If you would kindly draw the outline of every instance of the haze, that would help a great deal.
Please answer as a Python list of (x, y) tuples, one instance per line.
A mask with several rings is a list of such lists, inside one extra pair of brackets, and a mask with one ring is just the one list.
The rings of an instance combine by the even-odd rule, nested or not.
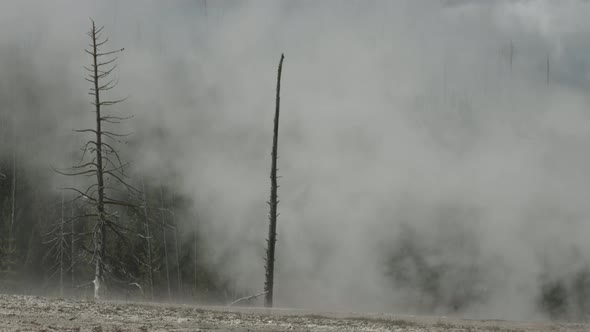
[[(199, 257), (244, 294), (262, 290), (267, 223), (271, 142), (276, 72), (279, 57), (284, 51), (279, 159), (279, 212), (274, 305), (316, 309), (441, 314), (454, 313), (471, 317), (529, 319), (544, 317), (538, 303), (545, 280), (570, 280), (590, 267), (590, 213), (588, 177), (590, 170), (589, 59), (590, 3), (585, 1), (378, 1), (108, 1), (2, 1), (0, 8), (0, 109), (5, 129), (11, 120), (27, 148), (24, 162), (47, 170), (47, 191), (63, 187), (64, 178), (50, 171), (50, 165), (65, 165), (82, 139), (72, 131), (92, 121), (82, 66), (89, 60), (83, 53), (90, 17), (105, 27), (113, 48), (126, 47), (119, 62), (117, 95), (130, 97), (119, 109), (135, 116), (124, 125), (134, 134), (125, 153), (136, 175), (156, 180), (189, 199), (191, 207), (181, 214), (186, 235), (195, 227), (204, 235)], [(2, 155), (10, 156), (10, 149), (3, 143)]]

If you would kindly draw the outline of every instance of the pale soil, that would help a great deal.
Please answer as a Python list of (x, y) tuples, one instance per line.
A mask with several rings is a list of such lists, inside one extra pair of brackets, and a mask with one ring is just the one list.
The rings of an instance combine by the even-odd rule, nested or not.
[(27, 296), (0, 295), (0, 331), (199, 331), (425, 331), (474, 331), (514, 332), (519, 331), (590, 331), (590, 325), (545, 323), (522, 323), (518, 322), (465, 320), (432, 317), (398, 316), (378, 314), (315, 313), (299, 310), (208, 307), (138, 303), (104, 302), (99, 303)]

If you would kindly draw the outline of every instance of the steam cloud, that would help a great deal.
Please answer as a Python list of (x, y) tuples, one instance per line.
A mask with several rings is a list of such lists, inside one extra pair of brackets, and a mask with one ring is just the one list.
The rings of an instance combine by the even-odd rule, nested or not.
[(205, 236), (201, 254), (225, 278), (247, 293), (262, 289), (275, 74), (279, 54), (285, 52), (279, 158), (281, 176), (275, 305), (337, 310), (446, 313), (455, 309), (468, 316), (528, 319), (539, 317), (538, 299), (543, 280), (568, 280), (590, 266), (589, 154), (590, 132), (588, 43), (590, 3), (582, 1), (269, 1), (135, 1), (3, 1), (0, 5), (0, 40), (1, 106), (8, 110), (3, 122), (14, 120), (22, 137), (47, 140), (43, 150), (31, 152), (27, 162), (60, 164), (77, 138), (70, 132), (91, 120), (82, 68), (87, 60), (83, 52), (89, 15), (104, 26), (114, 48), (126, 47), (117, 73), (121, 81), (116, 93), (131, 96), (120, 108), (135, 117), (126, 124), (136, 136), (127, 154), (138, 172), (150, 176), (191, 198), (194, 207), (183, 220), (188, 231), (196, 225)]

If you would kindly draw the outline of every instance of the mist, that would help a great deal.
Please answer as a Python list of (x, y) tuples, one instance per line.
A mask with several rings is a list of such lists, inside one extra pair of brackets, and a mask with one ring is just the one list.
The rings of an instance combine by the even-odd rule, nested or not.
[(113, 48), (126, 47), (117, 72), (120, 83), (115, 94), (130, 98), (118, 106), (122, 112), (135, 116), (124, 124), (135, 135), (125, 152), (135, 172), (151, 178), (187, 197), (191, 204), (181, 221), (187, 231), (197, 227), (203, 235), (199, 256), (244, 294), (262, 290), (267, 224), (271, 141), (276, 72), (279, 56), (284, 51), (279, 158), (279, 211), (275, 285), (275, 306), (319, 309), (457, 315), (486, 318), (537, 319), (544, 315), (538, 304), (544, 284), (561, 279), (570, 288), (577, 276), (590, 268), (590, 217), (587, 144), (590, 140), (588, 36), (590, 5), (587, 1), (240, 1), (138, 1), (114, 1), (3, 1), (0, 5), (0, 101), (4, 129), (11, 120), (25, 142), (40, 141), (28, 148), (24, 161), (48, 169), (48, 186), (56, 190), (64, 180), (49, 170), (49, 165), (64, 164), (81, 139), (71, 131), (85, 126), (91, 117), (82, 65), (87, 61), (83, 50), (90, 17), (105, 28)]

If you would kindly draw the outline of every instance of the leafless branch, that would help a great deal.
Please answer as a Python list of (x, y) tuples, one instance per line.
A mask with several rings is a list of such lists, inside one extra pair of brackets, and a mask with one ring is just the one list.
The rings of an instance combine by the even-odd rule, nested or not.
[(264, 295), (268, 293), (269, 292), (266, 291), (253, 295), (240, 298), (228, 304), (228, 306), (232, 306), (240, 302), (246, 301), (257, 298), (258, 297)]

